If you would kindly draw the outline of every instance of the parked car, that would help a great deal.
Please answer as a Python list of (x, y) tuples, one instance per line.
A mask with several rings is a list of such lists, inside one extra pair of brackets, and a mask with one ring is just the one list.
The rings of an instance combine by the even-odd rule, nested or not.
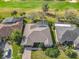
[(6, 49), (8, 50), (4, 51), (3, 55), (3, 59), (11, 59), (11, 55), (12, 53), (11, 49)]

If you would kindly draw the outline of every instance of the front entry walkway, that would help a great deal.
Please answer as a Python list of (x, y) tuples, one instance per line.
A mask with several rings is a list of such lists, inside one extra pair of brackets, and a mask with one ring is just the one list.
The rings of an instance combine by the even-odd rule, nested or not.
[(29, 50), (25, 48), (22, 58), (23, 59), (31, 59), (31, 50)]

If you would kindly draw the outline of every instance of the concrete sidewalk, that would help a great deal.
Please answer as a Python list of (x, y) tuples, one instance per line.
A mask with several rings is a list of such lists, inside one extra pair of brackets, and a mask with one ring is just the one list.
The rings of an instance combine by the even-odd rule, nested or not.
[(22, 59), (31, 59), (31, 50), (29, 50), (25, 49), (23, 54)]

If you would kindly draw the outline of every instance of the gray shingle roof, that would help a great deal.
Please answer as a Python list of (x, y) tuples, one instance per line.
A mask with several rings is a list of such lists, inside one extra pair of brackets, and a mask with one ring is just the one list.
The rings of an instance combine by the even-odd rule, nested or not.
[[(60, 43), (62, 43), (66, 41), (73, 41), (75, 45), (75, 46), (79, 47), (78, 44), (79, 46), (79, 37), (78, 39), (79, 35), (79, 27), (78, 29), (75, 25), (70, 27), (60, 26), (56, 26), (57, 38)], [(62, 23), (62, 25), (63, 25), (63, 24)]]
[(60, 26), (56, 26), (56, 29), (58, 41), (62, 43), (65, 39), (63, 41), (62, 36), (64, 35), (65, 37), (65, 34), (69, 29), (70, 31), (75, 29), (75, 27), (68, 27)]
[[(25, 39), (24, 42), (22, 42), (23, 44), (22, 45), (30, 45), (33, 46), (34, 43), (36, 42), (41, 42), (45, 44), (45, 46), (51, 46), (52, 45), (52, 39), (51, 38), (49, 27), (39, 27), (39, 26), (36, 26), (37, 24), (36, 25), (34, 23), (33, 26), (35, 25), (36, 27), (32, 28), (30, 30), (28, 26), (30, 26), (31, 27), (32, 25), (30, 26), (30, 24), (29, 25), (27, 24), (25, 28), (24, 35), (25, 36)], [(28, 34), (26, 34), (27, 32), (28, 31)], [(26, 28), (28, 28), (26, 29)], [(27, 25), (28, 25), (28, 26)], [(29, 29), (29, 30), (28, 30)]]
[(67, 30), (62, 36), (61, 41), (64, 42), (66, 41), (64, 40), (69, 41), (73, 41), (78, 37), (77, 33), (76, 33), (73, 31)]
[(16, 23), (18, 21), (22, 20), (22, 18), (19, 18), (10, 17), (6, 18), (1, 22), (5, 24), (9, 24)]

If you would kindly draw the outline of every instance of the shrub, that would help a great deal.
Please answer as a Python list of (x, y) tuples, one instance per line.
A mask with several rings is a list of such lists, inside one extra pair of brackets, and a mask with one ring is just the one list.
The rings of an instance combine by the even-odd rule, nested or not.
[(14, 16), (18, 13), (15, 9), (14, 11), (11, 12), (11, 15)]
[(45, 53), (47, 56), (56, 58), (57, 57), (60, 55), (60, 52), (58, 48), (49, 48), (47, 49), (46, 49)]
[(38, 47), (42, 48), (43, 52), (46, 48), (42, 42), (41, 45), (40, 43)]
[(76, 58), (77, 57), (77, 53), (70, 49), (66, 49), (65, 53), (68, 57), (72, 58)]
[(74, 48), (73, 43), (72, 41), (66, 41), (62, 44), (67, 47), (68, 46), (70, 48)]
[(13, 31), (9, 37), (9, 41), (10, 40), (13, 42), (17, 42), (15, 43), (20, 44), (22, 36), (22, 34), (20, 30), (17, 30)]
[(21, 46), (20, 51), (21, 54), (23, 54), (24, 50), (24, 48), (25, 47)]
[(21, 16), (25, 16), (25, 14), (27, 13), (23, 12), (19, 15)]

